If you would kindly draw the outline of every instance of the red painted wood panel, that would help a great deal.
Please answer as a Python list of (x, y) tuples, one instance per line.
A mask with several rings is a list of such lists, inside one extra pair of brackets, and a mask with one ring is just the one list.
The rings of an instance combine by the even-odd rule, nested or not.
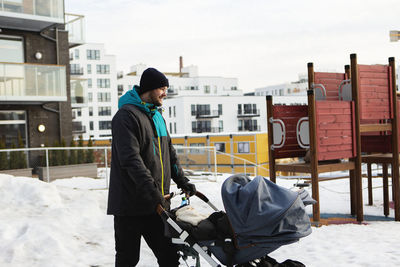
[(339, 96), (338, 89), (339, 91), (339, 86), (341, 83), (345, 78), (345, 74), (343, 73), (335, 73), (319, 72), (315, 72), (314, 75), (314, 83), (317, 84), (321, 84), (325, 87), (326, 91), (326, 100), (338, 100)]
[(392, 118), (392, 102), (391, 91), (390, 68), (386, 65), (358, 65), (359, 73), (359, 80), (360, 88), (359, 86), (360, 106), (360, 116), (361, 120), (372, 119), (388, 119)]
[(308, 107), (305, 105), (273, 105), (273, 118), (282, 120), (284, 122), (286, 131), (286, 137), (284, 146), (281, 148), (276, 148), (274, 151), (274, 155), (276, 159), (283, 158), (300, 157), (304, 157), (306, 150), (302, 148), (298, 145), (296, 133), (296, 128), (298, 120), (303, 117), (308, 117)]
[(354, 117), (352, 111), (352, 102), (346, 101), (318, 101), (316, 104), (316, 119), (318, 155), (318, 160), (327, 160), (336, 159), (351, 158), (355, 156), (354, 144), (355, 140), (354, 135)]

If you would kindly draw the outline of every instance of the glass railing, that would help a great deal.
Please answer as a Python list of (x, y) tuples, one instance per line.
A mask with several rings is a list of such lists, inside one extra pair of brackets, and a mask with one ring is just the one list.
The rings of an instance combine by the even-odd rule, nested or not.
[(65, 66), (55, 65), (22, 64), (15, 63), (0, 63), (0, 100), (15, 101), (67, 101), (66, 88), (66, 71)]
[(70, 83), (71, 91), (71, 104), (73, 107), (84, 106), (87, 104), (87, 99), (86, 80), (82, 79), (71, 79)]
[(68, 35), (70, 46), (78, 45), (81, 44), (85, 43), (85, 35), (84, 31), (85, 27), (84, 23), (85, 23), (83, 15), (79, 15), (75, 14), (65, 13), (65, 20), (66, 30), (68, 31)]
[(64, 14), (64, 0), (0, 0), (0, 11), (25, 14), (32, 15), (48, 17), (62, 19)]

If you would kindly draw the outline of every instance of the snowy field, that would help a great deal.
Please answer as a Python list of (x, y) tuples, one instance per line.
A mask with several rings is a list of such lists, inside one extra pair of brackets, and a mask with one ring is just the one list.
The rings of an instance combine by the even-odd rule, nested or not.
[[(81, 177), (58, 180), (49, 184), (33, 178), (16, 177), (0, 174), (0, 266), (61, 267), (109, 267), (114, 266), (113, 216), (106, 216), (107, 194), (105, 179), (94, 179)], [(364, 214), (378, 216), (376, 221), (366, 221), (366, 224), (347, 224), (323, 226), (318, 228), (313, 227), (313, 233), (296, 243), (282, 247), (269, 255), (281, 262), (288, 258), (301, 261), (307, 266), (400, 266), (400, 223), (392, 221), (378, 221), (383, 215), (381, 179), (374, 179), (374, 206), (364, 206)], [(348, 179), (320, 182), (321, 213), (349, 214), (349, 188)], [(218, 208), (223, 209), (220, 193), (221, 184), (228, 175), (220, 175), (215, 183), (204, 179), (193, 179), (199, 191), (203, 192)], [(158, 266), (150, 250), (143, 241), (139, 266)], [(296, 180), (279, 179), (277, 184), (292, 189)], [(205, 208), (204, 204), (192, 199), (192, 205), (204, 212)], [(367, 190), (364, 189), (364, 203), (367, 203)], [(389, 217), (393, 219), (393, 212), (391, 208)], [(209, 266), (203, 260), (201, 266)]]

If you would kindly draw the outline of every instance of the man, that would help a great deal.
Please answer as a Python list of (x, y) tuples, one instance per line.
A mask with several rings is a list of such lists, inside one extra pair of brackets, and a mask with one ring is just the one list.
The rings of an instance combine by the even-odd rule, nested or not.
[(162, 220), (156, 212), (156, 208), (160, 203), (165, 209), (169, 209), (169, 202), (165, 201), (163, 195), (169, 194), (170, 178), (174, 180), (179, 188), (192, 195), (196, 190), (195, 186), (185, 177), (172, 144), (163, 118), (158, 109), (163, 103), (169, 83), (165, 75), (153, 68), (148, 68), (143, 72), (140, 82), (140, 87), (136, 86), (119, 99), (119, 109), (112, 121), (112, 159), (107, 213), (114, 215), (115, 244), (116, 254), (116, 267), (135, 266), (139, 260), (141, 235), (157, 257), (158, 265), (171, 267), (179, 265), (179, 258), (175, 246), (171, 243), (171, 239), (164, 236), (164, 225)]

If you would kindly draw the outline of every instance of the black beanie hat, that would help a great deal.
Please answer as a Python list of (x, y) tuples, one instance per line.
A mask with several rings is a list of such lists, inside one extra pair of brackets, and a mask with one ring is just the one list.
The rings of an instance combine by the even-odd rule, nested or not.
[(165, 75), (154, 68), (147, 68), (142, 74), (140, 81), (140, 89), (138, 93), (142, 94), (145, 92), (166, 86), (169, 87), (169, 83), (168, 80)]

